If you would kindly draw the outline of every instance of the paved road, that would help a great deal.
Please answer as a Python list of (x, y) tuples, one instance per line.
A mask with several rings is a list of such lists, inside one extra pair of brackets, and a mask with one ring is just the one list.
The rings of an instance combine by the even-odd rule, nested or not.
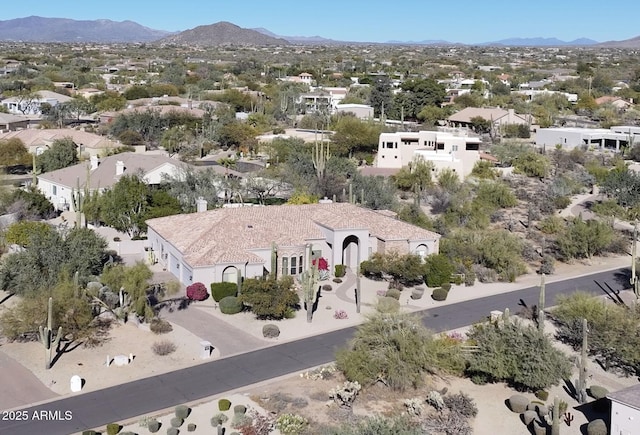
[[(193, 401), (332, 361), (336, 349), (343, 345), (353, 334), (355, 327), (266, 348), (227, 358), (97, 391), (71, 396), (45, 404), (23, 409), (26, 420), (18, 421), (0, 420), (0, 433), (15, 435), (45, 434), (50, 435), (69, 434), (93, 427), (99, 427), (111, 422), (120, 422), (141, 415), (189, 401)], [(486, 317), (490, 311), (509, 307), (512, 313), (518, 312), (520, 299), (529, 304), (537, 303), (539, 293), (537, 286), (521, 290), (429, 309), (424, 312), (424, 324), (433, 331), (450, 330), (475, 323)], [(547, 300), (551, 306), (557, 295), (581, 289), (600, 293), (620, 290), (626, 287), (626, 276), (623, 269), (619, 269), (547, 284)], [(48, 420), (38, 420), (32, 417), (44, 411)], [(67, 410), (71, 417), (65, 419)]]

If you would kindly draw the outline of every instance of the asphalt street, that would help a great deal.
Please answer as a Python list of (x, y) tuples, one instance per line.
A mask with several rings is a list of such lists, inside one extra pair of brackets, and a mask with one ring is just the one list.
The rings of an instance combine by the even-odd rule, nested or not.
[[(265, 348), (172, 372), (143, 379), (97, 391), (70, 396), (44, 404), (25, 408), (12, 413), (3, 412), (0, 421), (0, 434), (20, 435), (45, 434), (50, 435), (69, 434), (115, 422), (122, 422), (135, 417), (180, 404), (204, 398), (333, 361), (336, 349), (344, 345), (355, 332), (354, 327)], [(423, 311), (425, 325), (431, 330), (436, 332), (454, 329), (473, 324), (486, 318), (492, 310), (503, 310), (508, 307), (515, 315), (522, 307), (522, 303), (529, 305), (538, 304), (539, 287), (530, 287), (515, 291), (438, 307)], [(628, 287), (628, 271), (623, 268), (546, 284), (547, 306), (552, 306), (557, 295), (570, 293), (579, 289), (601, 294), (608, 294), (615, 298), (615, 292)]]

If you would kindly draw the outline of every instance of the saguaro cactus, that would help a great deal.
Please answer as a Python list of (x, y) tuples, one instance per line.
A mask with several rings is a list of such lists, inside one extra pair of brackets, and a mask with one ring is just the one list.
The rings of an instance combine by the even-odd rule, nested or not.
[(324, 142), (318, 143), (316, 141), (314, 151), (312, 155), (312, 160), (314, 167), (316, 170), (316, 174), (319, 180), (323, 179), (325, 174), (327, 160), (328, 161), (331, 157), (330, 149), (328, 144), (326, 144), (326, 149)]
[(52, 349), (57, 349), (62, 335), (62, 326), (58, 328), (57, 334), (54, 335), (52, 329), (52, 321), (53, 299), (51, 296), (48, 301), (47, 327), (39, 326), (39, 335), (41, 343), (44, 345), (45, 349), (46, 362), (45, 367), (47, 370), (51, 368), (52, 354)]
[(277, 279), (278, 274), (277, 271), (277, 247), (275, 243), (276, 242), (272, 242), (271, 249), (271, 273), (270, 273), (273, 279)]
[(632, 259), (631, 272), (630, 283), (633, 289), (636, 300), (636, 304), (640, 296), (640, 281), (636, 274), (637, 248), (637, 220), (634, 224), (634, 227), (632, 243)]
[(552, 416), (551, 435), (560, 435), (560, 422), (559, 418), (560, 410), (560, 402), (558, 397), (556, 396), (554, 399), (552, 414)]
[(318, 277), (319, 273), (317, 264), (312, 264), (312, 246), (308, 243), (306, 251), (307, 266), (301, 277), (302, 288), (307, 314), (307, 322), (310, 323), (312, 322), (314, 304), (316, 303), (318, 292)]
[(72, 188), (72, 201), (74, 209), (76, 213), (76, 228), (80, 228), (82, 225), (82, 218), (84, 199), (85, 199), (83, 193), (80, 188), (80, 179), (81, 178), (77, 177), (76, 188)]
[(576, 386), (577, 398), (579, 403), (583, 404), (587, 402), (586, 382), (587, 374), (587, 355), (588, 337), (587, 339), (588, 327), (587, 320), (583, 318), (582, 327), (582, 334), (583, 334), (580, 360), (578, 364), (579, 374), (578, 378), (578, 382)]
[(544, 333), (544, 325), (545, 315), (544, 311), (545, 307), (545, 275), (544, 272), (541, 276), (540, 292), (539, 296), (538, 313), (538, 319), (537, 317), (538, 327), (540, 332)]
[(237, 274), (237, 294), (238, 296), (241, 294), (242, 286), (242, 273), (240, 269), (238, 269)]

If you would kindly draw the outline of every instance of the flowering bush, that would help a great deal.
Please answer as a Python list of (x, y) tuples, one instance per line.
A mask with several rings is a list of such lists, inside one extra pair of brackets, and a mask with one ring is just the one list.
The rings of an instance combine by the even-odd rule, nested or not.
[(325, 258), (321, 257), (320, 258), (312, 260), (312, 264), (315, 265), (317, 264), (319, 272), (324, 270), (328, 271), (329, 269), (328, 261)]
[(186, 294), (188, 299), (197, 301), (201, 301), (206, 300), (209, 296), (206, 286), (202, 282), (197, 282), (188, 286), (186, 290)]
[(336, 310), (334, 314), (334, 318), (337, 319), (348, 319), (348, 315), (346, 311), (344, 310)]
[(277, 418), (275, 426), (282, 434), (287, 435), (292, 435), (299, 434), (304, 428), (308, 423), (307, 419), (299, 415), (286, 413), (281, 415)]

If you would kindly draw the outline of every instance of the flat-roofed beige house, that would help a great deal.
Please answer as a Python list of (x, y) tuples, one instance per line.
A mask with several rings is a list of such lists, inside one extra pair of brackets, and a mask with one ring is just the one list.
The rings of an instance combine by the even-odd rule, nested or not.
[(535, 124), (535, 119), (530, 115), (524, 115), (516, 114), (512, 108), (507, 110), (500, 108), (483, 108), (467, 107), (452, 115), (447, 118), (447, 125), (454, 127), (469, 127), (473, 124), (472, 119), (479, 117), (487, 121), (491, 121), (494, 128), (500, 132), (506, 125), (530, 125)]
[(306, 246), (310, 243), (314, 257), (327, 258), (331, 271), (339, 263), (355, 269), (360, 261), (368, 260), (372, 254), (396, 251), (403, 254), (412, 253), (422, 256), (438, 253), (440, 235), (399, 220), (390, 212), (369, 210), (349, 203), (322, 203), (318, 204), (222, 208), (196, 213), (152, 219), (148, 221), (148, 244), (156, 259), (184, 285), (201, 282), (207, 285), (213, 282), (236, 282), (239, 272), (243, 278), (261, 277), (271, 272), (272, 244), (277, 248), (277, 271), (279, 276), (288, 275), (297, 276), (304, 272), (308, 263)]

